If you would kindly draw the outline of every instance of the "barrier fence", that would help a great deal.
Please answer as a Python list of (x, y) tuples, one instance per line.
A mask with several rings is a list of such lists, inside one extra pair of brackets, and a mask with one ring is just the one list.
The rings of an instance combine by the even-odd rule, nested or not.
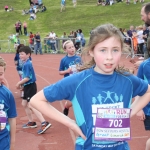
[[(45, 38), (41, 40), (41, 46), (43, 53), (50, 53), (48, 52), (52, 53), (54, 50), (54, 48), (57, 52), (58, 53), (63, 53), (63, 43), (67, 40), (72, 40), (76, 47), (77, 51), (81, 51), (83, 47), (84, 46), (82, 42), (78, 43), (78, 46), (76, 43), (76, 39), (71, 37), (67, 37), (69, 38), (58, 38), (55, 40), (55, 44), (50, 42), (50, 39), (49, 38)], [(14, 43), (10, 40), (0, 40), (0, 51), (3, 52), (7, 53), (11, 52), (15, 52), (16, 51), (14, 47)], [(128, 37), (129, 40), (130, 38), (130, 46), (131, 50), (129, 54), (129, 52), (124, 52), (122, 53), (127, 55), (127, 59), (129, 57), (134, 58), (136, 56), (140, 55), (140, 56), (144, 54), (135, 54), (134, 49), (133, 42), (132, 38)], [(19, 41), (20, 43), (25, 45), (29, 45), (29, 41), (24, 39), (20, 39)], [(36, 49), (36, 43), (35, 45), (34, 43), (29, 46), (31, 47), (33, 51)], [(86, 37), (85, 41), (86, 41), (85, 45), (88, 41), (88, 40)], [(126, 39), (125, 37), (124, 39)]]
[(79, 42), (78, 44), (74, 41), (77, 39), (73, 38), (57, 38), (55, 42), (55, 44), (50, 42), (50, 39), (46, 38), (45, 37), (43, 41), (44, 45), (44, 51), (47, 52), (54, 50), (54, 47), (57, 52), (61, 52), (63, 49), (63, 43), (68, 40), (71, 40), (74, 44), (77, 50), (82, 49), (82, 42)]
[[(15, 43), (10, 40), (0, 40), (0, 51), (3, 52), (7, 53), (11, 52), (15, 52), (14, 44)], [(20, 43), (24, 43), (22, 44), (26, 45), (26, 41), (22, 39), (21, 38)]]

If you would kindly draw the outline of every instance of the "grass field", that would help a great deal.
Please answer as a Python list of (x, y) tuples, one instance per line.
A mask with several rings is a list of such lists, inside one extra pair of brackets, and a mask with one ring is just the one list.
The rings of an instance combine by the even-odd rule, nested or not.
[[(29, 15), (21, 15), (23, 9), (29, 9), (29, 0), (0, 0), (0, 36), (0, 40), (6, 40), (11, 33), (15, 33), (14, 25), (16, 21), (21, 20), (21, 22), (26, 21), (28, 24), (28, 32), (31, 31), (34, 33), (40, 31), (42, 39), (46, 35), (52, 30), (60, 37), (65, 31), (68, 35), (71, 30), (75, 30), (79, 28), (83, 30), (85, 37), (88, 37), (91, 29), (101, 24), (107, 23), (111, 23), (119, 27), (129, 29), (129, 26), (131, 25), (138, 26), (144, 23), (140, 20), (140, 15), (141, 3), (133, 4), (132, 0), (130, 5), (126, 5), (125, 1), (121, 3), (117, 3), (111, 6), (96, 6), (97, 0), (77, 0), (78, 3), (76, 8), (73, 7), (72, 0), (66, 0), (66, 11), (60, 13), (60, 0), (43, 0), (44, 5), (47, 7), (47, 11), (43, 13), (37, 13), (37, 19), (33, 21), (29, 20), (28, 21)], [(4, 12), (4, 6), (6, 5), (15, 7), (13, 12)], [(24, 36), (20, 36), (21, 39), (28, 39), (28, 37)], [(148, 0), (145, 1), (148, 2)]]

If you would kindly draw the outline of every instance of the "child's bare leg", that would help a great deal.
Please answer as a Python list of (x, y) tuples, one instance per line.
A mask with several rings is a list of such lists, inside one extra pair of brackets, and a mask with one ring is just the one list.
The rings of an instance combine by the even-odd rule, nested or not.
[(41, 123), (45, 121), (45, 120), (42, 114), (40, 113), (42, 112), (40, 112), (34, 108), (30, 106), (30, 103), (28, 103), (28, 106), (33, 112), (40, 121)]
[(34, 121), (33, 120), (32, 115), (32, 113), (29, 107), (28, 108), (28, 104), (27, 100), (22, 100), (22, 105), (24, 108), (29, 121), (30, 122)]
[(40, 120), (41, 124), (41, 129), (37, 131), (39, 132), (36, 133), (40, 134), (44, 133), (49, 127), (50, 129), (51, 124), (45, 120), (42, 114), (40, 113), (42, 112), (40, 112), (34, 108), (32, 107), (31, 107), (30, 103), (28, 103), (28, 107), (32, 110), (38, 119)]

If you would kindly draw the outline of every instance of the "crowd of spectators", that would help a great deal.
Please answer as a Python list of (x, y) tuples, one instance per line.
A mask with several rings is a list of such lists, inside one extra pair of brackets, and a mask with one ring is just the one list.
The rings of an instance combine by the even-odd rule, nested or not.
[(134, 55), (135, 54), (139, 56), (143, 56), (138, 58), (140, 59), (144, 59), (144, 57), (142, 57), (147, 54), (146, 47), (147, 39), (149, 35), (150, 29), (150, 27), (146, 27), (144, 24), (143, 26), (141, 25), (135, 27), (132, 25), (131, 25), (129, 30), (124, 29), (120, 28), (120, 30), (124, 39), (124, 42), (130, 46), (131, 46), (134, 51)]
[[(58, 50), (62, 49), (62, 46), (65, 41), (69, 39), (72, 40), (75, 46), (76, 50), (78, 50), (82, 47), (84, 47), (86, 43), (86, 39), (84, 37), (84, 33), (83, 35), (82, 29), (79, 29), (75, 31), (70, 31), (70, 33), (68, 34), (65, 32), (63, 32), (62, 36), (58, 37), (54, 31), (52, 31), (47, 35), (44, 38), (44, 45), (43, 47), (45, 52), (57, 53), (57, 49)], [(140, 25), (136, 27), (135, 27), (131, 25), (129, 30), (124, 29), (120, 28), (120, 30), (124, 39), (124, 42), (132, 48), (133, 48), (134, 52), (134, 54), (136, 54), (142, 57), (139, 57), (139, 59), (143, 59), (143, 57), (144, 56), (146, 52), (145, 50), (147, 38), (149, 34), (150, 31), (150, 27), (146, 27), (145, 25)], [(31, 41), (32, 37), (32, 35), (30, 39), (30, 45), (31, 43), (34, 44), (32, 46), (33, 48), (33, 50), (36, 44), (36, 41), (34, 42)], [(92, 33), (93, 27), (92, 30), (91, 29), (90, 34)], [(42, 48), (42, 45), (41, 46)], [(58, 49), (59, 48), (61, 49)]]
[[(72, 40), (75, 46), (75, 47), (77, 51), (80, 47), (84, 47), (86, 42), (86, 41), (83, 34), (81, 29), (76, 30), (78, 31), (71, 31), (68, 35), (65, 31), (61, 37), (59, 37), (52, 31), (43, 39), (45, 39), (44, 42), (45, 51), (56, 53), (58, 48), (57, 38), (58, 39), (62, 38), (61, 42), (63, 46), (63, 44), (68, 38)], [(149, 33), (149, 29), (145, 28), (147, 27), (139, 26), (135, 28), (132, 26), (131, 25), (130, 30), (126, 31), (125, 29), (120, 28), (120, 30), (122, 34), (125, 39), (125, 43), (131, 46), (131, 44), (133, 44), (134, 53), (137, 54), (144, 54), (144, 48), (147, 37)], [(30, 16), (29, 20), (33, 20), (37, 18), (36, 13), (38, 12), (42, 12), (46, 11), (46, 8), (42, 2), (42, 0), (29, 0), (30, 8), (27, 10), (24, 9), (22, 12), (23, 15), (28, 14), (30, 14)], [(15, 23), (15, 28), (17, 38), (18, 36), (23, 34), (28, 36), (32, 35), (31, 31), (29, 35), (27, 32), (27, 23), (25, 20), (23, 23), (19, 20)], [(111, 0), (97, 0), (97, 5), (111, 5), (116, 2), (120, 2), (120, 0), (115, 0), (117, 1)], [(34, 46), (37, 41), (36, 42), (35, 37), (36, 37), (38, 33), (34, 34), (34, 38), (31, 37), (29, 41), (29, 43), (33, 50), (35, 49), (35, 46)], [(5, 11), (9, 10), (9, 9), (8, 5), (5, 6)], [(73, 1), (73, 4), (77, 5), (77, 1)], [(65, 5), (65, 0), (60, 1), (66, 6)], [(13, 9), (13, 7), (11, 5), (10, 9), (14, 10)], [(142, 3), (143, 1), (141, 0), (140, 2)], [(41, 46), (38, 46), (38, 50), (39, 48)], [(22, 32), (22, 28), (23, 26), (23, 30)], [(90, 34), (92, 31), (91, 29)], [(134, 1), (137, 2), (137, 0)], [(32, 38), (33, 40), (31, 41)], [(132, 42), (131, 41), (132, 38)]]
[[(116, 3), (123, 2), (124, 0), (97, 0), (97, 5), (96, 3), (97, 6), (101, 5), (104, 6), (108, 5), (112, 5)], [(130, 0), (125, 0), (126, 2), (127, 6), (128, 5), (130, 4)], [(134, 0), (133, 3), (136, 4), (137, 4), (138, 0)], [(140, 0), (140, 3), (143, 3), (144, 1), (145, 0)]]
[[(43, 46), (42, 43), (43, 42), (41, 39), (40, 34), (38, 31), (35, 35), (31, 32), (30, 31), (29, 35), (27, 33), (27, 24), (24, 20), (23, 26), (20, 20), (18, 20), (15, 25), (16, 33), (16, 38), (14, 38), (14, 35), (10, 36), (11, 38), (9, 39), (19, 39), (19, 35), (20, 35), (23, 33), (25, 34), (23, 35), (28, 35), (29, 37), (29, 45), (33, 52), (42, 54), (42, 47), (44, 48), (44, 52), (55, 53), (56, 53), (61, 49), (64, 42), (69, 39), (72, 40), (75, 46), (76, 50), (78, 50), (82, 47), (84, 47), (86, 43), (86, 38), (85, 40), (84, 35), (81, 28), (75, 31), (70, 31), (70, 33), (68, 35), (65, 31), (61, 36), (58, 37), (56, 33), (53, 31), (52, 31), (47, 35), (43, 38), (44, 40)], [(136, 54), (143, 57), (139, 57), (139, 59), (142, 59), (146, 52), (145, 50), (147, 39), (148, 35), (149, 37), (150, 27), (146, 27), (145, 25), (140, 25), (136, 27), (135, 27), (131, 25), (129, 29), (129, 30), (124, 29), (120, 28), (120, 30), (124, 39), (124, 42), (128, 45), (134, 50), (134, 54)], [(90, 32), (91, 35), (93, 29), (93, 27)], [(18, 40), (17, 42), (13, 42), (15, 43), (19, 43)], [(22, 31), (22, 25), (23, 27), (23, 32)]]
[(68, 35), (65, 31), (61, 37), (58, 37), (54, 31), (51, 31), (44, 39), (44, 47), (45, 51), (51, 52), (52, 50), (52, 53), (57, 53), (59, 43), (61, 45), (60, 48), (62, 48), (63, 43), (67, 40), (69, 39), (72, 40), (75, 46), (76, 50), (79, 50), (80, 48), (85, 46), (86, 41), (84, 37), (84, 34), (82, 33), (82, 29), (79, 29), (75, 31), (70, 31), (70, 32)]

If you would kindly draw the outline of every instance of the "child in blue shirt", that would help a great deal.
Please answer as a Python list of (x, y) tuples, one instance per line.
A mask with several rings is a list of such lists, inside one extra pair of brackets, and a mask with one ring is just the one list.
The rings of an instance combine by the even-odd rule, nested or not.
[[(60, 75), (64, 75), (64, 77), (69, 77), (67, 76), (72, 75), (76, 73), (77, 73), (77, 65), (81, 63), (81, 58), (75, 54), (75, 48), (73, 42), (70, 40), (68, 40), (64, 42), (63, 47), (64, 51), (68, 54), (63, 58), (62, 58), (60, 63), (59, 72)], [(69, 112), (69, 109), (72, 105), (70, 101), (66, 101), (64, 111), (63, 109), (63, 113), (67, 116)]]
[[(111, 24), (107, 24), (96, 27), (92, 32), (90, 36), (89, 42), (84, 50), (89, 53), (92, 58), (88, 63), (82, 67), (87, 69), (85, 70), (61, 80), (56, 83), (46, 87), (38, 93), (32, 97), (31, 101), (31, 105), (49, 117), (65, 125), (74, 131), (78, 136), (75, 143), (75, 150), (130, 150), (128, 143), (126, 141), (127, 138), (121, 138), (121, 136), (127, 136), (129, 140), (131, 137), (130, 133), (123, 135), (122, 132), (126, 131), (130, 131), (130, 118), (134, 115), (141, 109), (149, 102), (150, 92), (150, 86), (146, 82), (131, 74), (126, 72), (122, 67), (118, 67), (121, 58), (122, 52), (125, 48), (122, 36), (118, 28), (117, 28)], [(71, 101), (73, 107), (76, 123), (72, 120), (55, 109), (47, 102), (53, 102), (57, 100), (62, 100), (67, 99)], [(137, 101), (137, 103), (132, 105), (132, 109), (131, 114), (126, 112), (129, 112), (131, 106), (132, 98), (138, 95), (140, 96)], [(119, 116), (118, 115), (119, 119), (115, 118), (116, 114), (126, 114)], [(112, 137), (108, 137), (110, 134), (110, 130)], [(117, 133), (120, 138), (116, 138)], [(117, 131), (120, 129), (121, 133)], [(108, 133), (106, 134), (99, 134), (102, 133)], [(125, 126), (125, 130), (123, 129)]]
[(36, 94), (37, 90), (36, 82), (36, 78), (34, 70), (32, 64), (30, 60), (31, 52), (31, 50), (29, 46), (24, 46), (19, 49), (19, 54), (20, 58), (23, 62), (22, 70), (23, 74), (22, 80), (17, 83), (16, 86), (17, 89), (22, 89), (23, 86), (23, 88), (24, 94), (22, 102), (22, 106), (23, 106), (27, 115), (29, 122), (23, 125), (23, 128), (36, 128), (37, 126), (36, 122), (33, 121), (32, 114), (31, 109), (40, 121), (41, 123), (41, 128), (38, 132), (38, 134), (41, 134), (45, 132), (51, 125), (49, 122), (45, 121), (45, 120), (41, 113), (35, 109), (30, 106), (29, 102), (32, 96)]
[(15, 101), (13, 95), (10, 91), (5, 85), (6, 85), (6, 81), (4, 77), (4, 73), (6, 66), (5, 60), (0, 57), (0, 149), (3, 150), (15, 150), (15, 143), (16, 125), (16, 120), (17, 114)]
[[(22, 73), (23, 75), (22, 71), (22, 67), (23, 63), (19, 56), (19, 49), (25, 45), (23, 44), (19, 44), (16, 50), (16, 54), (14, 60), (15, 66), (16, 64), (16, 69), (19, 75), (20, 80), (22, 80)], [(23, 97), (23, 91), (21, 91), (21, 97)]]
[[(142, 62), (139, 67), (138, 70), (137, 76), (142, 79), (145, 80), (149, 85), (150, 83), (150, 58), (148, 58), (148, 59)], [(139, 116), (141, 121), (144, 121), (145, 130), (150, 130), (150, 101), (141, 111), (137, 113), (137, 116)], [(150, 38), (148, 38), (147, 43), (147, 50), (149, 54), (150, 51)]]

